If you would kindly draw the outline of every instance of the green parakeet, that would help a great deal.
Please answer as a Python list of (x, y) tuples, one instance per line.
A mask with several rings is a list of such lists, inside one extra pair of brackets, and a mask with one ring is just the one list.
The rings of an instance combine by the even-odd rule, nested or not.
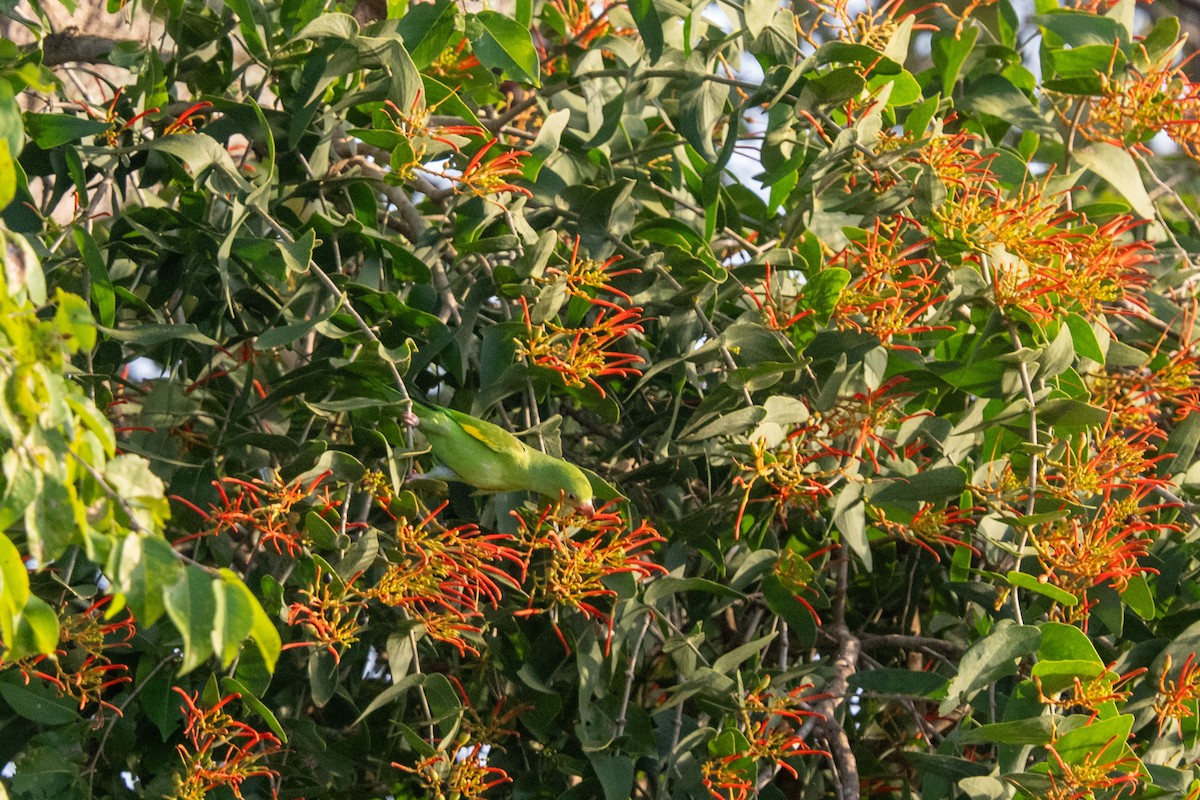
[(555, 499), (562, 499), (586, 514), (594, 514), (592, 485), (582, 471), (574, 465), (530, 447), (508, 431), (496, 425), (454, 410), (423, 405), (413, 402), (413, 414), (404, 416), (405, 424), (419, 429), (428, 441), (436, 458), (440, 460), (445, 469), (435, 469), (425, 474), (431, 477), (460, 481), (485, 491), (531, 491)]

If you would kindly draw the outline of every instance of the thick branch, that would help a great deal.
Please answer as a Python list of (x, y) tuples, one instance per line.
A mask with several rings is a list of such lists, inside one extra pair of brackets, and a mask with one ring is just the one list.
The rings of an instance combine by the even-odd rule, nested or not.
[(838, 717), (838, 710), (845, 702), (849, 687), (849, 679), (857, 670), (861, 647), (860, 639), (850, 631), (846, 623), (846, 608), (849, 574), (849, 556), (837, 562), (836, 585), (834, 597), (834, 620), (827, 630), (839, 643), (833, 659), (834, 677), (826, 686), (826, 692), (832, 697), (822, 703), (821, 711), (825, 716), (822, 728), (832, 759), (839, 800), (860, 800), (860, 781), (856, 758), (844, 727)]
[(120, 40), (102, 36), (96, 36), (80, 32), (77, 28), (72, 27), (46, 36), (42, 42), (43, 57), (42, 64), (47, 67), (53, 67), (72, 62), (93, 63), (105, 60), (109, 53), (119, 45), (129, 40)]

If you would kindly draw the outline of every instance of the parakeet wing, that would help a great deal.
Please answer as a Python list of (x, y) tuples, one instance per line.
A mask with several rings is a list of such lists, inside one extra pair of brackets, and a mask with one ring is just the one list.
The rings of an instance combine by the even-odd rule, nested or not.
[(524, 445), (513, 434), (493, 424), (450, 409), (441, 409), (444, 413), (460, 426), (465, 433), (497, 453), (512, 454), (515, 448), (519, 450)]

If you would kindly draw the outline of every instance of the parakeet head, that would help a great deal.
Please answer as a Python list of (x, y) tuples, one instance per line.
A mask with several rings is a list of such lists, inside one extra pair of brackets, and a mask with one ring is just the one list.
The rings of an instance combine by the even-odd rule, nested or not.
[(551, 480), (546, 493), (552, 496), (560, 496), (570, 505), (589, 516), (594, 513), (592, 484), (581, 470), (574, 465), (564, 462), (559, 462), (560, 467)]

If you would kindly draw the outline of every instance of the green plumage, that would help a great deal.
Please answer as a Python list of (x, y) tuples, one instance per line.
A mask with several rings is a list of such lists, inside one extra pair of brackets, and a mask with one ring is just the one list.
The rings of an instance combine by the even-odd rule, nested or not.
[(485, 491), (531, 491), (553, 499), (564, 499), (573, 506), (591, 511), (593, 491), (588, 479), (579, 468), (562, 459), (553, 457), (530, 447), (508, 431), (496, 425), (454, 410), (423, 405), (413, 402), (416, 426), (428, 441), (435, 456), (454, 475), (448, 476)]

